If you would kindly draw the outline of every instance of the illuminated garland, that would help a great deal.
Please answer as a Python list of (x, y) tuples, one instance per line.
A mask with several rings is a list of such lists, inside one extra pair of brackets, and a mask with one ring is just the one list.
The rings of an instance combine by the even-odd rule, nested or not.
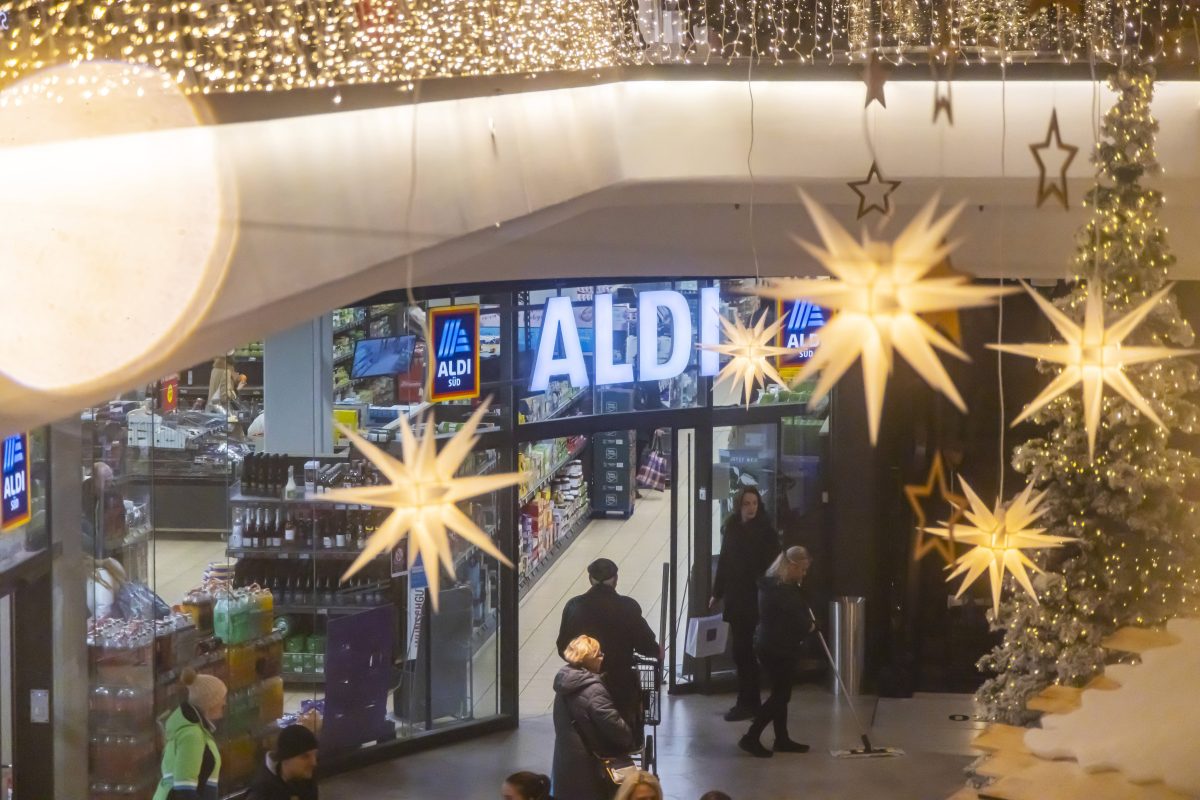
[(15, 0), (7, 10), (7, 30), (0, 31), (0, 87), (46, 66), (100, 59), (157, 67), (188, 91), (217, 92), (268, 91), (362, 83), (403, 83), (425, 78), (588, 70), (657, 61), (718, 62), (753, 55), (767, 63), (863, 63), (874, 53), (894, 64), (953, 61), (966, 64), (1088, 61), (1090, 53), (1103, 62), (1158, 61), (1200, 62), (1196, 0), (1074, 0), (1067, 2), (1013, 0), (694, 0), (662, 14), (662, 28), (684, 32), (674, 46), (651, 39), (650, 26), (637, 24), (633, 0), (289, 0), (120, 0)]

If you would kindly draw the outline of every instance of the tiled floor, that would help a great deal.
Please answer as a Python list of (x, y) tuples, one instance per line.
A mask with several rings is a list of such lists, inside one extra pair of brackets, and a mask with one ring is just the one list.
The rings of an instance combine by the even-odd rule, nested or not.
[[(790, 707), (790, 735), (813, 746), (813, 751), (805, 755), (781, 754), (767, 760), (757, 760), (736, 749), (736, 739), (744, 732), (746, 723), (725, 723), (720, 717), (731, 699), (727, 696), (679, 696), (665, 698), (663, 725), (658, 730), (660, 776), (668, 800), (694, 800), (707, 790), (722, 789), (735, 800), (942, 800), (964, 784), (963, 770), (974, 755), (967, 745), (978, 724), (949, 720), (949, 714), (971, 715), (971, 699), (965, 695), (927, 695), (901, 700), (858, 699), (864, 718), (881, 720), (872, 731), (872, 744), (903, 748), (905, 755), (897, 758), (844, 760), (832, 757), (829, 749), (856, 746), (856, 732), (848, 714), (823, 687), (799, 687)], [(523, 718), (519, 729), (387, 762), (328, 779), (322, 787), (322, 796), (379, 800), (496, 799), (503, 776), (523, 768), (549, 773), (554, 734), (550, 716)], [(764, 743), (770, 745), (771, 733), (766, 733)]]

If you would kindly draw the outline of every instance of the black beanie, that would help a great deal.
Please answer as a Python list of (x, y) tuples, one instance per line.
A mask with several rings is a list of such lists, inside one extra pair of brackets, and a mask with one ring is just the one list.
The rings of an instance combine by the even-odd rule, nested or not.
[(286, 727), (280, 731), (274, 755), (277, 761), (281, 762), (297, 756), (302, 755), (318, 748), (318, 742), (316, 737), (310, 729), (302, 725), (296, 724)]

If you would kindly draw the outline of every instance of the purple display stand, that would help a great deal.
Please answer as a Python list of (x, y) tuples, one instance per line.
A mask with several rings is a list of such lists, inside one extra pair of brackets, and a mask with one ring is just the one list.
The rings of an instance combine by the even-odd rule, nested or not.
[(387, 717), (387, 698), (393, 682), (393, 662), (395, 650), (395, 607), (385, 606), (356, 614), (330, 619), (327, 628), (327, 645), (325, 663), (325, 713), (320, 740), (321, 751), (328, 752), (350, 749), (372, 742), (395, 738), (395, 726)]

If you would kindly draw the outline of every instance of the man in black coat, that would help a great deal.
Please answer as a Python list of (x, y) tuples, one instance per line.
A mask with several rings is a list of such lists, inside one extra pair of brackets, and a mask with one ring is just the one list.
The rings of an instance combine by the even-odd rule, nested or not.
[(247, 795), (245, 800), (318, 800), (318, 790), (314, 775), (317, 762), (318, 743), (314, 734), (307, 728), (301, 725), (291, 725), (283, 729), (279, 734), (275, 750), (268, 754)]
[(640, 683), (634, 665), (634, 652), (651, 657), (662, 656), (654, 633), (643, 617), (640, 605), (632, 598), (616, 593), (618, 567), (612, 560), (601, 558), (591, 563), (588, 568), (591, 590), (570, 600), (564, 608), (557, 645), (561, 657), (566, 648), (577, 636), (588, 635), (599, 641), (604, 655), (605, 681), (623, 718), (636, 735), (640, 728), (639, 716), (641, 699)]

